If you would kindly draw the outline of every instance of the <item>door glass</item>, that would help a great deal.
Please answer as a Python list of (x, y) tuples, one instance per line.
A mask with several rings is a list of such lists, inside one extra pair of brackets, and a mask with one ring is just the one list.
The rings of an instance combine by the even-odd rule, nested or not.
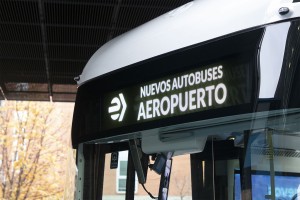
[(172, 167), (171, 174), (169, 189), (169, 199), (188, 200), (192, 200), (191, 187), (191, 174), (190, 159), (190, 155), (179, 155), (181, 156), (177, 156), (173, 157)]
[(111, 155), (111, 153), (107, 154), (106, 153), (105, 160), (104, 178), (103, 185), (103, 195), (102, 199), (105, 200), (124, 200), (125, 198), (126, 186), (127, 166), (127, 151), (120, 151), (119, 154), (118, 163), (118, 167), (115, 169), (110, 169)]

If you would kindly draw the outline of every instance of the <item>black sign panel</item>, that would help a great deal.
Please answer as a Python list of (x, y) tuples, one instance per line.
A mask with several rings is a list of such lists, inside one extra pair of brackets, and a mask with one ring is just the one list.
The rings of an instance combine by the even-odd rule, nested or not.
[(191, 46), (141, 61), (128, 66), (121, 67), (116, 70), (93, 79), (80, 86), (77, 93), (72, 130), (72, 141), (75, 148), (78, 143), (125, 134), (135, 133), (140, 131), (215, 118), (252, 112), (256, 107), (259, 79), (259, 68), (257, 58), (260, 42), (265, 29), (261, 28), (255, 30), (243, 32), (215, 40)]
[(118, 152), (112, 152), (111, 155), (110, 169), (117, 169), (118, 167), (118, 160), (119, 156)]
[(199, 113), (203, 111), (214, 110), (227, 107), (250, 103), (251, 99), (249, 89), (252, 83), (249, 63), (240, 59), (232, 59), (223, 60), (218, 62), (205, 65), (196, 65), (188, 70), (170, 75), (153, 81), (143, 83), (112, 92), (107, 93), (103, 95), (101, 124), (102, 124), (101, 130), (107, 130), (132, 125), (179, 116), (185, 116), (192, 113)]

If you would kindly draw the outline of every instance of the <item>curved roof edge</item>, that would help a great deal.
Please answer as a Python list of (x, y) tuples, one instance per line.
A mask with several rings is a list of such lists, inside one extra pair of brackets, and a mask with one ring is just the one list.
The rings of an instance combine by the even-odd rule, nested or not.
[[(80, 85), (94, 78), (121, 68), (159, 55), (213, 39), (247, 29), (298, 17), (300, 16), (300, 3), (293, 3), (292, 0), (233, 0), (200, 0), (193, 1), (182, 6), (115, 38), (104, 45), (98, 50), (95, 53), (88, 62), (85, 67), (78, 83)], [(279, 8), (288, 8), (289, 12), (283, 15), (279, 13)]]

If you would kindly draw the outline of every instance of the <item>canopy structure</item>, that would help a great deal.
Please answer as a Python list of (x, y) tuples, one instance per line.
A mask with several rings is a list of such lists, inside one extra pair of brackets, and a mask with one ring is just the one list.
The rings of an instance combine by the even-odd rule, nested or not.
[(175, 0), (153, 1), (149, 0), (145, 1), (135, 0), (27, 0), (4, 0), (0, 2), (0, 100), (23, 100), (46, 101), (74, 102), (77, 90), (77, 85), (73, 78), (80, 75), (89, 58), (105, 43), (113, 38), (173, 9), (191, 1), (189, 0)]

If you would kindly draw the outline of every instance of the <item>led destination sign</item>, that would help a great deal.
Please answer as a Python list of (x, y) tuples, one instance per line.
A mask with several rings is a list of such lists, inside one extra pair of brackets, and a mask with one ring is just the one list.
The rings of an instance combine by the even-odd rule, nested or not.
[(157, 80), (129, 87), (114, 92), (106, 93), (103, 97), (102, 129), (107, 130), (108, 129), (131, 125), (178, 116), (182, 116), (193, 113), (248, 103), (250, 102), (249, 88), (251, 90), (252, 80), (249, 74), (249, 65), (237, 60), (225, 60), (225, 61), (213, 64), (202, 66), (197, 66), (192, 70), (187, 71), (168, 76)]
[[(156, 118), (158, 117), (172, 115), (178, 113), (182, 114), (189, 111), (213, 106), (213, 103), (221, 105), (224, 103), (227, 97), (227, 89), (225, 83), (220, 83), (216, 84), (210, 83), (223, 77), (223, 66), (221, 65), (202, 70), (193, 72), (172, 78), (149, 84), (140, 87), (140, 101), (138, 112), (137, 121)], [(205, 88), (200, 86), (205, 83), (209, 84)], [(197, 84), (199, 87), (194, 88)], [(160, 98), (159, 98), (160, 95), (164, 95)]]

